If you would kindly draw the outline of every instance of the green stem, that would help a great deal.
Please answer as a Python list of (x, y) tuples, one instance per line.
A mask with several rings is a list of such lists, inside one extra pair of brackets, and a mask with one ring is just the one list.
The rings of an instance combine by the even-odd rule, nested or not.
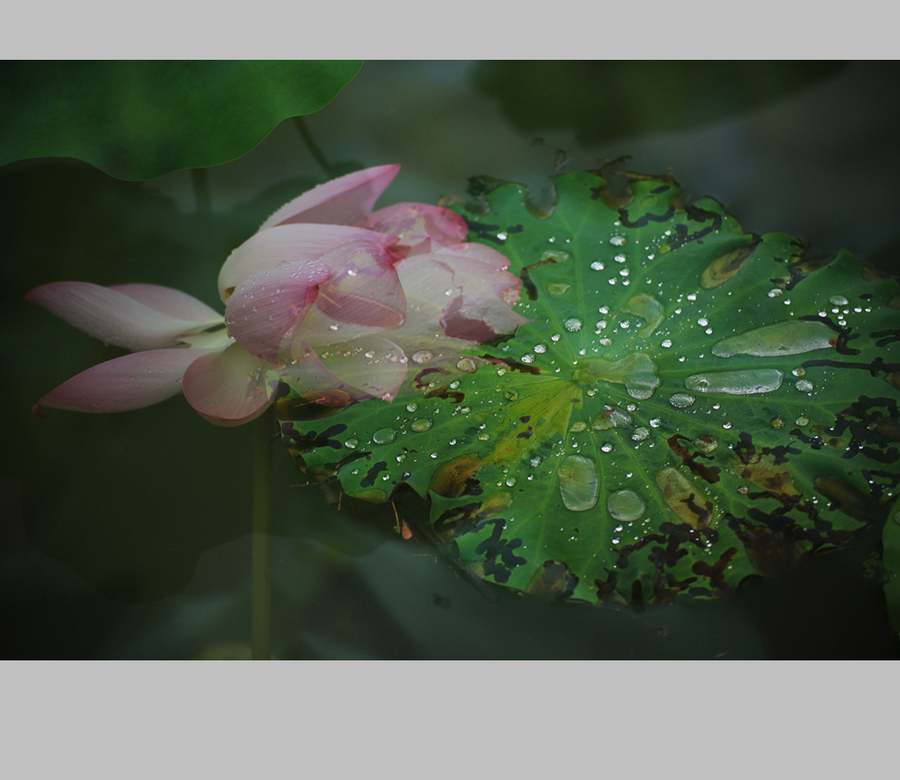
[(298, 116), (294, 118), (295, 125), (304, 142), (313, 156), (325, 172), (329, 179), (333, 177), (332, 170), (324, 155), (313, 138), (303, 117)]
[(210, 199), (207, 169), (203, 168), (194, 168), (190, 170), (195, 199), (197, 213), (206, 214), (210, 213)]
[(270, 625), (271, 621), (270, 570), (270, 539), (272, 504), (272, 455), (273, 433), (271, 412), (266, 412), (254, 422), (254, 446), (251, 566), (251, 657), (255, 660), (269, 660), (271, 655)]

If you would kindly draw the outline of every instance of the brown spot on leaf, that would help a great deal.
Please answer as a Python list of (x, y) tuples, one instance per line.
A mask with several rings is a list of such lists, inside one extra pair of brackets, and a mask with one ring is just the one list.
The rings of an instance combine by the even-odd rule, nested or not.
[(796, 454), (786, 447), (769, 448), (765, 447), (757, 449), (749, 433), (741, 432), (739, 443), (732, 448), (738, 459), (731, 470), (739, 476), (752, 482), (782, 502), (797, 503), (802, 497), (793, 480), (793, 476), (788, 467), (787, 453)]
[(871, 522), (878, 517), (880, 507), (870, 494), (866, 493), (842, 479), (834, 476), (817, 477), (814, 482), (816, 489), (835, 503), (838, 510), (861, 522)]
[(533, 576), (526, 587), (526, 592), (533, 596), (550, 601), (559, 601), (567, 598), (572, 595), (578, 583), (578, 578), (573, 575), (565, 563), (548, 560), (542, 566)]
[(731, 547), (722, 554), (717, 562), (711, 565), (703, 561), (698, 561), (693, 564), (692, 568), (692, 572), (709, 580), (710, 586), (714, 593), (718, 596), (731, 590), (725, 583), (725, 572), (731, 560), (738, 552), (737, 548)]
[(713, 505), (691, 482), (676, 469), (672, 467), (665, 467), (657, 473), (655, 481), (661, 492), (666, 503), (672, 511), (676, 513), (681, 520), (693, 529), (703, 529), (711, 524), (713, 513)]
[(805, 554), (799, 544), (783, 532), (765, 527), (747, 525), (744, 529), (736, 530), (736, 535), (742, 542), (752, 565), (764, 576), (780, 575), (792, 570)]
[(455, 498), (473, 491), (477, 484), (474, 478), (477, 473), (485, 464), (484, 460), (473, 454), (466, 454), (453, 459), (445, 463), (435, 471), (430, 482), (429, 489), (441, 497)]
[(715, 467), (711, 468), (697, 462), (697, 457), (701, 458), (712, 459), (711, 456), (698, 452), (692, 454), (685, 445), (681, 444), (680, 441), (691, 442), (688, 438), (679, 434), (675, 434), (667, 440), (670, 448), (677, 455), (682, 459), (682, 463), (693, 473), (710, 483), (714, 483), (718, 482), (720, 478), (718, 474), (719, 469)]
[(465, 396), (464, 393), (457, 391), (452, 391), (446, 386), (442, 386), (427, 392), (424, 396), (424, 398), (440, 398), (449, 399), (458, 404), (462, 402)]

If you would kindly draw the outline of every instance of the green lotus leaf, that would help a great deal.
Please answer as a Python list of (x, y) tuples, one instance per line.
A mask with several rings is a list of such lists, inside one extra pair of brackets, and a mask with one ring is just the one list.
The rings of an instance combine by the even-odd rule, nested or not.
[(4, 63), (0, 70), (0, 165), (33, 157), (73, 157), (87, 162), (115, 177), (129, 180), (153, 178), (178, 169), (207, 167), (231, 161), (252, 149), (282, 120), (320, 110), (357, 74), (360, 61), (252, 62), (106, 61)]
[(556, 178), (556, 202), (550, 213), (536, 213), (521, 185), (476, 182), (477, 202), (458, 209), (468, 221), (471, 239), (501, 250), (524, 283), (517, 311), (532, 321), (506, 340), (483, 345), (447, 363), (414, 365), (409, 382), (391, 405), (375, 400), (318, 412), (290, 394), (279, 403), (284, 438), (310, 480), (336, 481), (346, 494), (378, 501), (390, 501), (404, 485), (430, 500), (429, 529), (459, 562), (487, 580), (547, 598), (658, 603), (727, 594), (750, 575), (778, 575), (805, 558), (845, 545), (858, 531), (884, 521), (891, 499), (900, 492), (900, 286), (843, 251), (831, 259), (811, 256), (803, 243), (784, 234), (747, 235), (713, 198), (687, 204), (674, 181), (634, 176), (620, 186), (590, 172)]

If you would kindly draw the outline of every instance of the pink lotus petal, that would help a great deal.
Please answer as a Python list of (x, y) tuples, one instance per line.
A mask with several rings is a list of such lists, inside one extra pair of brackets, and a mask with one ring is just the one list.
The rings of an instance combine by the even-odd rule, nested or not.
[(448, 264), (453, 272), (454, 287), (458, 292), (443, 310), (440, 322), (447, 336), (483, 343), (510, 332), (531, 321), (512, 311), (521, 291), (521, 279), (486, 263), (476, 261), (468, 257), (435, 254), (434, 258)]
[(239, 425), (258, 417), (271, 404), (275, 389), (268, 381), (268, 370), (272, 367), (247, 353), (240, 345), (234, 344), (222, 352), (209, 353), (192, 363), (184, 374), (183, 389), (185, 397), (192, 407), (210, 422), (225, 426)]
[(407, 358), (401, 349), (390, 340), (377, 336), (369, 336), (315, 351), (308, 346), (298, 351), (300, 359), (279, 372), (282, 378), (299, 392), (305, 394), (314, 391), (321, 391), (324, 397), (344, 392), (356, 400), (371, 398), (392, 401), (407, 377)]
[(25, 296), (28, 301), (39, 304), (70, 324), (108, 344), (124, 347), (134, 351), (164, 348), (176, 345), (179, 336), (199, 332), (222, 321), (222, 317), (214, 312), (212, 317), (198, 321), (177, 318), (156, 309), (119, 290), (81, 282), (57, 282), (38, 287)]
[(418, 247), (425, 242), (424, 251), (431, 251), (431, 243), (426, 241), (430, 238), (436, 247), (458, 244), (464, 240), (468, 232), (468, 227), (463, 218), (456, 213), (440, 207), (421, 203), (400, 203), (376, 211), (361, 222), (360, 226), (396, 236), (400, 245), (410, 247), (412, 254), (419, 254)]
[(441, 251), (428, 255), (409, 257), (396, 265), (407, 299), (407, 321), (403, 327), (391, 333), (391, 338), (409, 352), (417, 337), (421, 348), (443, 353), (459, 342), (440, 343), (446, 338), (472, 343), (482, 343), (505, 334), (530, 321), (512, 311), (521, 289), (521, 280), (493, 264), (480, 261), (481, 251)]
[(41, 416), (40, 407), (46, 407), (94, 413), (122, 412), (147, 407), (178, 394), (182, 388), (182, 377), (191, 363), (209, 354), (209, 350), (176, 348), (146, 351), (130, 354), (105, 362), (86, 370), (64, 383), (40, 400), (33, 410)]
[(436, 259), (443, 259), (453, 263), (448, 258), (459, 258), (465, 260), (476, 261), (489, 264), (499, 270), (506, 270), (510, 264), (509, 259), (499, 252), (485, 245), (476, 243), (461, 243), (437, 248), (434, 253)]
[[(328, 317), (339, 323), (382, 329), (398, 328), (403, 322), (406, 306), (406, 300), (391, 258), (383, 246), (373, 242), (358, 241), (341, 246), (322, 256), (319, 261), (333, 271), (331, 277), (320, 286), (319, 296), (316, 301), (316, 307)], [(308, 341), (315, 343), (315, 337), (304, 330)]]
[(310, 223), (352, 225), (370, 214), (375, 202), (389, 185), (400, 169), (400, 165), (387, 165), (358, 171), (317, 186), (282, 207), (266, 220), (259, 230), (263, 231), (278, 225), (297, 223)]
[(217, 321), (221, 322), (222, 317), (218, 312), (192, 296), (182, 291), (164, 286), (149, 284), (126, 284), (112, 286), (108, 289), (117, 290), (164, 314), (183, 320), (201, 322)]
[(318, 285), (327, 281), (332, 272), (320, 261), (308, 262), (286, 262), (257, 276), (237, 288), (226, 304), (226, 321), (230, 335), (251, 354), (270, 361), (275, 361), (284, 342), (302, 322), (319, 293)]
[(253, 276), (257, 276), (285, 262), (311, 262), (337, 247), (351, 242), (362, 240), (388, 245), (396, 241), (393, 237), (361, 228), (338, 225), (297, 224), (280, 226), (257, 233), (232, 252), (221, 269), (218, 280), (219, 293), (223, 302), (227, 302), (230, 292)]

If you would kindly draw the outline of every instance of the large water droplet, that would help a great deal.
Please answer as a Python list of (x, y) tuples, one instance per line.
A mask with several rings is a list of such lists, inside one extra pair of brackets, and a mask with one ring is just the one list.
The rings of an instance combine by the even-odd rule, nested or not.
[(579, 319), (575, 318), (569, 318), (564, 323), (565, 328), (570, 332), (575, 332), (579, 331), (582, 327), (582, 323)]
[(831, 347), (835, 334), (829, 327), (820, 321), (794, 320), (752, 329), (737, 335), (723, 339), (712, 347), (713, 354), (720, 357), (729, 357), (739, 354), (745, 354), (753, 356), (772, 356), (798, 354)]
[(566, 283), (551, 283), (547, 285), (547, 290), (550, 295), (554, 297), (561, 297), (570, 289), (570, 285)]
[(411, 356), (413, 362), (419, 364), (429, 361), (433, 358), (433, 353), (428, 350), (419, 350)]
[(373, 435), (373, 442), (377, 444), (388, 444), (394, 441), (396, 437), (395, 431), (390, 428), (386, 427), (376, 431)]
[(636, 332), (637, 337), (647, 338), (658, 328), (665, 318), (663, 306), (655, 297), (645, 293), (641, 293), (629, 299), (621, 309), (621, 313), (636, 315), (645, 320), (645, 325)]
[(687, 393), (678, 392), (673, 394), (669, 399), (669, 404), (676, 408), (685, 408), (689, 407), (695, 403), (696, 399), (695, 397)]
[(700, 436), (693, 440), (694, 445), (701, 453), (708, 454), (714, 451), (719, 445), (718, 440), (712, 437), (706, 436)]
[(632, 522), (640, 518), (646, 510), (646, 504), (635, 492), (629, 489), (622, 489), (612, 493), (608, 498), (607, 505), (609, 513), (614, 520), (625, 522)]
[(456, 364), (457, 369), (470, 373), (475, 372), (477, 368), (475, 361), (471, 358), (467, 357), (461, 357)]
[(774, 391), (782, 385), (783, 375), (778, 369), (753, 369), (740, 371), (715, 371), (691, 375), (684, 380), (686, 389), (694, 392), (711, 393), (724, 393), (732, 395), (747, 395)]
[(418, 432), (423, 432), (429, 430), (433, 424), (431, 420), (422, 418), (413, 421), (410, 426), (413, 431)]
[(595, 506), (598, 500), (599, 490), (599, 482), (596, 464), (592, 459), (579, 455), (570, 455), (563, 460), (558, 470), (559, 485), (561, 497), (564, 504), (570, 511), (585, 511)]

